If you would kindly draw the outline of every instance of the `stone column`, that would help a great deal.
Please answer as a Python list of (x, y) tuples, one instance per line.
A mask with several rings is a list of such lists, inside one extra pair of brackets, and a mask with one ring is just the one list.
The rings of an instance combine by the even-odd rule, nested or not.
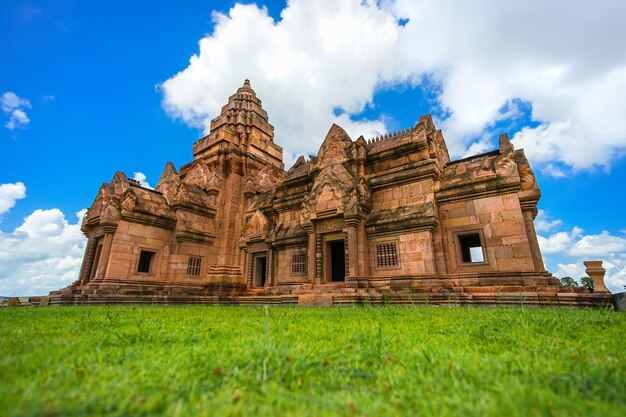
[(536, 211), (536, 207), (529, 208), (522, 206), (522, 211), (529, 244), (535, 270), (540, 272), (544, 272), (545, 270), (539, 245), (537, 238), (536, 232), (534, 226), (534, 220)]
[(108, 263), (110, 255), (114, 233), (114, 230), (105, 229), (105, 234), (103, 240), (103, 245), (100, 257), (98, 264), (96, 273), (94, 276), (94, 281), (100, 281), (104, 279), (107, 275), (108, 267)]
[(265, 287), (272, 286), (274, 285), (274, 258), (275, 258), (274, 254), (274, 250), (272, 246), (268, 244), (267, 256), (266, 269), (266, 278)]
[(253, 286), (253, 261), (254, 259), (253, 254), (246, 250), (245, 254), (246, 258), (247, 272), (246, 274), (247, 288), (252, 288)]
[(594, 293), (611, 293), (606, 287), (604, 283), (604, 277), (606, 270), (602, 266), (602, 261), (585, 261), (583, 262), (586, 267), (586, 272), (588, 276), (592, 278), (594, 285)]
[(355, 277), (359, 275), (358, 268), (359, 263), (357, 237), (357, 228), (359, 224), (359, 219), (346, 219), (346, 244), (347, 248), (346, 253), (347, 266), (346, 270), (347, 276), (351, 277)]
[(83, 260), (80, 271), (79, 276), (79, 284), (84, 285), (89, 282), (90, 277), (93, 265), (94, 258), (97, 247), (98, 239), (96, 238), (89, 238), (86, 247)]
[(315, 264), (316, 268), (315, 284), (321, 284), (323, 270), (322, 247), (322, 235), (316, 234), (315, 260), (316, 260)]
[(317, 266), (316, 257), (317, 253), (316, 248), (317, 246), (316, 241), (316, 235), (312, 229), (308, 231), (308, 235), (307, 266), (308, 282), (314, 283), (316, 279), (316, 264)]

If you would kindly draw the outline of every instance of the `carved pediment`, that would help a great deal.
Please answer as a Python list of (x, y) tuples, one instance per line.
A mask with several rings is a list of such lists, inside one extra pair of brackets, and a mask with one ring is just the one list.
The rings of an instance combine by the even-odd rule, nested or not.
[(355, 185), (355, 178), (340, 164), (334, 164), (324, 168), (319, 174), (316, 179), (311, 192), (314, 198), (318, 198), (323, 192), (331, 190), (336, 193), (336, 197), (343, 197), (346, 191)]
[(181, 183), (179, 175), (174, 166), (171, 162), (167, 162), (157, 185), (156, 190), (162, 193), (169, 203), (171, 203), (173, 197), (177, 191), (178, 185)]
[(321, 147), (315, 162), (317, 167), (321, 169), (334, 164), (342, 164), (348, 161), (352, 156), (352, 152), (353, 142), (343, 128), (333, 123)]
[(130, 184), (128, 179), (125, 173), (121, 171), (117, 171), (114, 176), (109, 185), (113, 188), (113, 192), (118, 195), (122, 195), (126, 190), (130, 188)]
[(260, 192), (264, 192), (270, 189), (279, 181), (283, 180), (283, 173), (277, 171), (275, 167), (270, 165), (266, 165), (257, 175), (257, 187)]
[(206, 191), (219, 191), (223, 185), (223, 177), (215, 170), (210, 168), (207, 164), (202, 161), (197, 161), (187, 173), (184, 179), (184, 181), (190, 184), (194, 184)]
[[(329, 165), (321, 171), (318, 175), (311, 191), (311, 196), (309, 206), (305, 211), (315, 212), (318, 215), (324, 213), (329, 213), (329, 210), (334, 210), (343, 211), (344, 207), (348, 202), (351, 192), (355, 187), (355, 180), (341, 164)], [(307, 220), (303, 216), (302, 220)]]
[(180, 210), (176, 212), (176, 225), (174, 230), (176, 238), (179, 242), (185, 241), (202, 242), (210, 242), (216, 237), (214, 219), (209, 219), (190, 212)]
[(270, 223), (266, 216), (259, 210), (256, 210), (252, 215), (248, 221), (245, 227), (244, 231), (244, 235), (246, 238), (261, 237), (265, 237), (270, 229)]
[(91, 222), (98, 218), (100, 222), (116, 222), (120, 217), (120, 198), (115, 193), (114, 189), (111, 185), (104, 183), (100, 188), (97, 196), (83, 219), (83, 226), (85, 226)]
[(244, 194), (251, 195), (267, 192), (272, 189), (277, 182), (283, 179), (283, 173), (279, 172), (274, 166), (267, 165), (259, 171), (251, 174), (246, 178), (244, 185)]

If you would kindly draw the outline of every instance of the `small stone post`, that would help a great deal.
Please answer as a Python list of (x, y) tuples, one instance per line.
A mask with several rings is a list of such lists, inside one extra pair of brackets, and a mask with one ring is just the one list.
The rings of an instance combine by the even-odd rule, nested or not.
[(610, 293), (606, 287), (604, 283), (604, 277), (606, 270), (602, 266), (602, 261), (585, 261), (583, 262), (586, 267), (586, 272), (588, 276), (592, 278), (594, 285), (594, 293)]

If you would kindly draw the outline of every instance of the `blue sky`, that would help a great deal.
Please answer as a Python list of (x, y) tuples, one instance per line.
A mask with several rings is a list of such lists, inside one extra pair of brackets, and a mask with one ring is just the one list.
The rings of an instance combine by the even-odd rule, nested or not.
[(283, 146), (287, 166), (301, 153), (315, 153), (332, 121), (337, 121), (355, 138), (413, 126), (422, 114), (433, 113), (455, 158), (494, 149), (500, 132), (508, 132), (516, 146), (526, 149), (543, 193), (537, 226), (547, 267), (558, 275), (584, 276), (583, 259), (605, 259), (608, 286), (616, 292), (626, 283), (626, 222), (624, 218), (626, 166), (626, 54), (622, 45), (626, 32), (619, 20), (626, 10), (618, 1), (604, 1), (570, 7), (564, 0), (542, 7), (543, 2), (506, 3), (484, 9), (452, 1), (347, 1), (235, 3), (230, 1), (140, 2), (92, 1), (10, 1), (0, 3), (0, 37), (3, 41), (0, 64), (0, 241), (0, 295), (39, 294), (62, 287), (76, 278), (84, 245), (75, 214), (89, 206), (99, 189), (118, 169), (155, 185), (167, 160), (178, 167), (191, 160), (191, 146), (244, 78), (249, 78), (276, 128), (276, 142)]

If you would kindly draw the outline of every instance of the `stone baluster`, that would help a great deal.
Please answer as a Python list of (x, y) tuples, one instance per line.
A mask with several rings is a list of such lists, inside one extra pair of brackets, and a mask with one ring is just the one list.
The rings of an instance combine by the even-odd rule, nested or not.
[(604, 278), (606, 271), (602, 266), (602, 261), (585, 261), (583, 262), (586, 267), (586, 272), (588, 276), (592, 278), (594, 285), (594, 293), (608, 293), (610, 292), (607, 288), (604, 283)]

